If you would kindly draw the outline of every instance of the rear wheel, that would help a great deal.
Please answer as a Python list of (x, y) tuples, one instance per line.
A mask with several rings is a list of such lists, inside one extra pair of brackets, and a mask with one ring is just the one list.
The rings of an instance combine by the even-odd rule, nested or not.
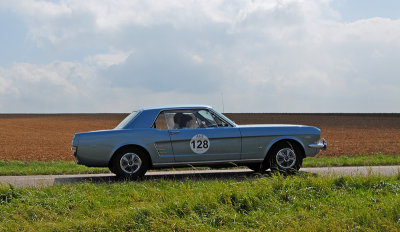
[(252, 170), (256, 172), (262, 172), (261, 164), (259, 163), (257, 164), (248, 164), (247, 167)]
[(269, 170), (269, 164), (268, 166), (266, 162), (262, 162), (264, 163), (248, 164), (247, 167), (255, 172), (260, 173), (265, 173), (268, 168)]
[(149, 160), (147, 156), (141, 149), (133, 148), (126, 148), (117, 152), (112, 160), (110, 164), (110, 170), (114, 173), (120, 178), (133, 179), (137, 179), (143, 176), (146, 172), (149, 166)]
[(291, 174), (296, 173), (300, 169), (302, 162), (302, 158), (303, 158), (301, 149), (299, 148), (297, 144), (294, 144), (288, 141), (282, 141), (277, 144), (271, 149), (269, 159), (271, 166), (271, 171), (276, 172), (276, 171), (287, 174)]

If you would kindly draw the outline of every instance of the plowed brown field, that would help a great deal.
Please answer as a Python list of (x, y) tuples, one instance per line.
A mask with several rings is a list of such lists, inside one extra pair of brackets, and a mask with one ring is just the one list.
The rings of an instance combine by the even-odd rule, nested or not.
[[(312, 125), (320, 128), (323, 136), (328, 142), (328, 150), (323, 152), (318, 156), (363, 155), (373, 155), (378, 153), (387, 154), (400, 154), (400, 114), (266, 114), (259, 114), (244, 113), (240, 114), (225, 114), (239, 124), (267, 124), (271, 123)], [(21, 114), (13, 115), (1, 114), (0, 119), (0, 160), (24, 160), (28, 161), (35, 160), (46, 161), (65, 160), (69, 161), (73, 159), (70, 153), (70, 145), (74, 133), (79, 132), (114, 128), (127, 114), (70, 114), (48, 115), (25, 115)]]

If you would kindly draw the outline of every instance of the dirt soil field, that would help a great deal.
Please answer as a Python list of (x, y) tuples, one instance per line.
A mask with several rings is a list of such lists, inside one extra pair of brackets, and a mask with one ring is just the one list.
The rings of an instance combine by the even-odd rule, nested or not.
[[(225, 114), (238, 124), (295, 124), (312, 125), (318, 127), (322, 130), (322, 135), (328, 142), (328, 150), (321, 152), (320, 157), (327, 156), (354, 155), (373, 155), (378, 153), (387, 154), (400, 154), (400, 114), (269, 114), (249, 113), (231, 114)], [(88, 131), (114, 128), (127, 114), (61, 114), (49, 115), (0, 114), (0, 160), (21, 160), (28, 161), (37, 160), (44, 161), (73, 160), (70, 151), (70, 146), (74, 133)]]

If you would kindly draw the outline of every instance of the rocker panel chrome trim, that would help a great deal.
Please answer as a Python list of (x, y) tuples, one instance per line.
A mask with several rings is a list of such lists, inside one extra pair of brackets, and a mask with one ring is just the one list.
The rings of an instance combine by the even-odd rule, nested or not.
[(165, 163), (153, 163), (153, 166), (157, 167), (158, 166), (165, 166), (172, 165), (170, 166), (179, 165), (204, 165), (211, 164), (209, 165), (216, 164), (220, 164), (227, 163), (225, 164), (238, 163), (246, 163), (261, 162), (264, 160), (262, 159), (249, 159), (247, 160), (232, 160), (214, 161), (210, 161), (188, 162), (183, 162)]

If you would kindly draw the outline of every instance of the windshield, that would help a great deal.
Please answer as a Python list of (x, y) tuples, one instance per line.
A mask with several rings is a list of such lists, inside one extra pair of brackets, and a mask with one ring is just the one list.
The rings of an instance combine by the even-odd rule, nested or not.
[(138, 113), (138, 111), (134, 111), (129, 115), (122, 121), (121, 121), (117, 127), (114, 128), (116, 129), (122, 129), (135, 117)]
[(218, 117), (219, 117), (225, 121), (232, 126), (235, 127), (237, 126), (236, 123), (231, 120), (222, 114), (219, 113), (214, 110), (211, 110), (211, 112), (212, 112)]

